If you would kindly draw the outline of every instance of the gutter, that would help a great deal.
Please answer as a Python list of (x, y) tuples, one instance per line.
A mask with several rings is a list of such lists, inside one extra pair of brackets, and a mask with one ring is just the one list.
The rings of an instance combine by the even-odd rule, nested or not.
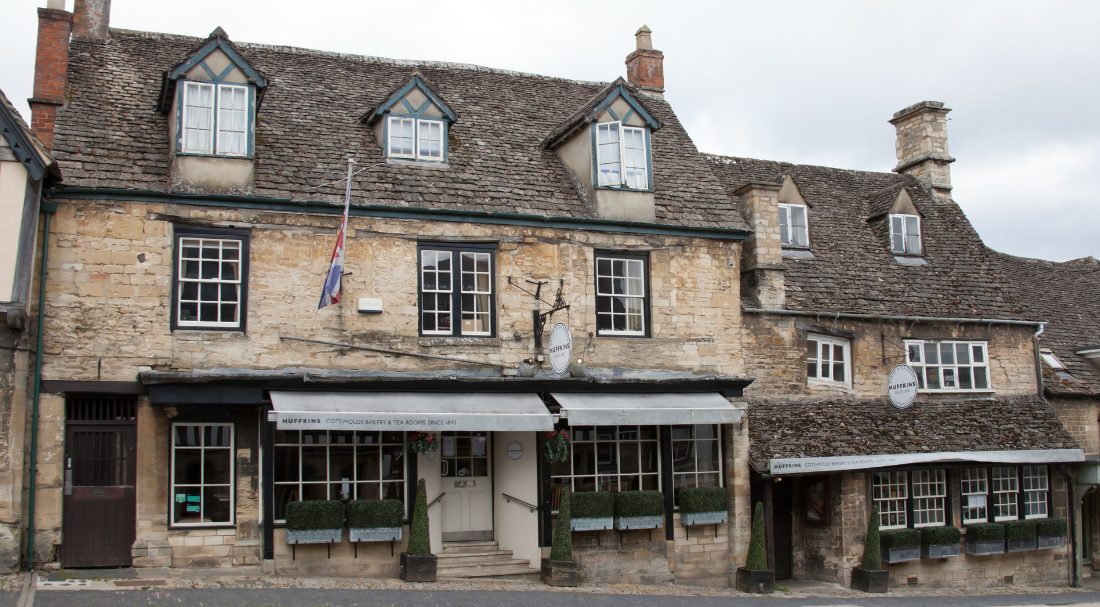
[(884, 315), (836, 312), (818, 312), (794, 310), (778, 310), (758, 308), (743, 308), (742, 311), (747, 314), (752, 314), (807, 317), (841, 319), (903, 321), (922, 322), (947, 322), (971, 324), (993, 324), (1023, 326), (1037, 326), (1042, 327), (1044, 323), (1039, 321), (1034, 321), (1002, 319), (946, 317), (899, 315)]
[(42, 358), (47, 268), (49, 235), (52, 216), (56, 209), (55, 205), (44, 202), (41, 209), (44, 217), (38, 293), (37, 326), (32, 404), (30, 433), (29, 493), (28, 502), (26, 559), (24, 563), (27, 571), (33, 571), (35, 554), (37, 471), (37, 461), (39, 418), (42, 381)]

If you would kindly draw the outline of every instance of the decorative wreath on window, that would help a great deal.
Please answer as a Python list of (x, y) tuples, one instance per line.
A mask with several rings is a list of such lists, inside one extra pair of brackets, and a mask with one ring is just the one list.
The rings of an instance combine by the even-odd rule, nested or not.
[(407, 445), (409, 451), (418, 454), (429, 454), (433, 453), (437, 450), (439, 443), (438, 437), (435, 433), (417, 432), (413, 432), (408, 436)]
[(556, 430), (544, 433), (544, 455), (547, 462), (552, 463), (559, 463), (568, 461), (570, 454), (570, 438), (568, 432), (564, 430)]

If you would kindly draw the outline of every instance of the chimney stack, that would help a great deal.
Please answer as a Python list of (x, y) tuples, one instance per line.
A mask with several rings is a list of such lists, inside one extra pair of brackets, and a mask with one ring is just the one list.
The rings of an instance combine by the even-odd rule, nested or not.
[(109, 21), (111, 0), (75, 0), (73, 19), (73, 38), (79, 40), (105, 42), (109, 37)]
[(898, 173), (914, 176), (923, 184), (931, 189), (934, 196), (947, 199), (951, 192), (950, 163), (955, 161), (948, 151), (947, 115), (951, 110), (938, 101), (922, 101), (895, 113), (889, 122), (896, 127), (896, 151), (898, 163), (893, 170)]
[(644, 24), (636, 33), (636, 50), (629, 54), (626, 59), (627, 73), (628, 82), (642, 90), (659, 94), (664, 92), (663, 59), (663, 53), (658, 50), (654, 50), (652, 45), (651, 30)]
[(28, 101), (32, 112), (31, 129), (47, 148), (52, 151), (54, 128), (58, 108), (64, 103), (69, 51), (69, 45), (73, 16), (62, 8), (63, 3), (50, 2), (47, 8), (38, 8), (39, 23), (34, 80), (33, 95)]

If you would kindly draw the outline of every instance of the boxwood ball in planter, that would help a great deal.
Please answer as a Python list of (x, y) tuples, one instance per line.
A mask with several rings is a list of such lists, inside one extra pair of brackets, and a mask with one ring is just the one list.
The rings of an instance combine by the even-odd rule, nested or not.
[(693, 488), (681, 490), (678, 497), (681, 524), (685, 526), (722, 524), (728, 521), (728, 493), (724, 487), (706, 487), (704, 488)]
[(1006, 546), (1006, 552), (1022, 552), (1035, 550), (1037, 547), (1037, 526), (1035, 520), (1019, 520), (1004, 523)]
[(960, 545), (961, 533), (958, 528), (947, 526), (927, 527), (921, 529), (921, 557), (927, 559), (935, 559), (952, 557), (960, 555)]
[(916, 561), (920, 559), (921, 551), (921, 533), (919, 529), (898, 529), (880, 532), (880, 538), (883, 555), (883, 561), (890, 564), (904, 562)]
[(620, 530), (649, 529), (659, 528), (662, 526), (665, 512), (664, 505), (665, 498), (663, 493), (659, 491), (622, 491), (615, 493), (615, 527)]
[(1038, 549), (1060, 548), (1065, 546), (1068, 527), (1066, 521), (1061, 518), (1049, 518), (1045, 519), (1036, 519), (1037, 535), (1037, 545)]
[(966, 526), (966, 553), (972, 555), (988, 555), (1003, 554), (1005, 550), (1005, 529), (1003, 525), (998, 523), (986, 523)]
[(572, 512), (571, 527), (572, 531), (594, 531), (610, 529), (614, 527), (614, 493), (608, 492), (585, 492), (571, 493), (571, 506)]
[(382, 500), (359, 500), (348, 502), (346, 510), (347, 523), (349, 530), (349, 542), (400, 541), (402, 537), (403, 504), (400, 500), (390, 499)]
[(342, 539), (342, 534), (344, 523), (344, 504), (337, 500), (312, 500), (287, 503), (286, 512), (286, 540), (288, 544), (339, 543)]

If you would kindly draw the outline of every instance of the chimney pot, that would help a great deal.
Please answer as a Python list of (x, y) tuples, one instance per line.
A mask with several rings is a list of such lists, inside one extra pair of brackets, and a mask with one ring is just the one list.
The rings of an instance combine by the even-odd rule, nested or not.
[(651, 29), (644, 25), (636, 31), (636, 49), (626, 57), (627, 79), (629, 83), (644, 91), (659, 94), (664, 91), (663, 61), (663, 52), (653, 49), (651, 33)]
[(643, 25), (635, 32), (636, 40), (636, 50), (653, 50), (652, 41), (652, 30), (645, 25)]
[(931, 190), (936, 197), (949, 198), (952, 189), (949, 164), (956, 160), (948, 153), (947, 114), (952, 110), (939, 101), (922, 101), (896, 112), (889, 122), (896, 127), (896, 152), (898, 163), (894, 169), (896, 173), (911, 175)]
[(73, 18), (73, 37), (76, 39), (102, 42), (107, 40), (109, 36), (109, 20), (111, 4), (111, 0), (75, 0)]

